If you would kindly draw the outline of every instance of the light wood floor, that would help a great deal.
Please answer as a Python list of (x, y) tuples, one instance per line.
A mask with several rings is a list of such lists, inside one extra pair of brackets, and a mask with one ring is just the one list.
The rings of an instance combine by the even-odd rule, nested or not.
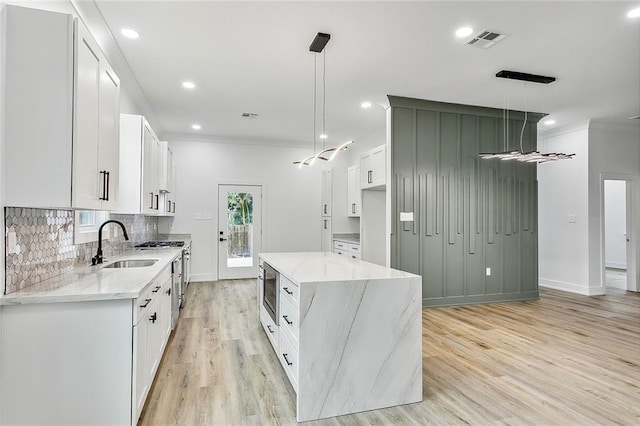
[[(423, 402), (307, 423), (320, 425), (457, 424), (527, 424), (564, 425), (615, 424), (640, 425), (640, 294), (616, 290), (604, 296), (588, 297), (542, 288), (540, 301), (423, 310)], [(295, 424), (295, 398), (264, 333), (258, 328), (256, 319), (255, 279), (190, 284), (188, 303), (170, 340), (139, 424), (144, 425), (283, 425)]]

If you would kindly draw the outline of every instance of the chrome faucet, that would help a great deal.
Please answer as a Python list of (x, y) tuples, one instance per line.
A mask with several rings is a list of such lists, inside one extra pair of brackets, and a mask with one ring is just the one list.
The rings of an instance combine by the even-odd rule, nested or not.
[(102, 231), (104, 226), (109, 223), (115, 223), (119, 225), (122, 229), (125, 240), (129, 240), (125, 227), (123, 223), (117, 220), (108, 220), (101, 224), (98, 230), (98, 247), (96, 255), (92, 259), (92, 265), (100, 264), (103, 263), (102, 240)]

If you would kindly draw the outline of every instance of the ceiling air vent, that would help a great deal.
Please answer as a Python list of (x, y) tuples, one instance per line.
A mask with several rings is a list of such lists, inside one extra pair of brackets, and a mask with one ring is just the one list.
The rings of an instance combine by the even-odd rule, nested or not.
[(491, 47), (497, 43), (507, 37), (507, 35), (491, 31), (486, 30), (482, 30), (470, 39), (465, 42), (465, 44), (477, 47), (483, 48), (487, 48)]
[(258, 116), (258, 114), (256, 113), (243, 112), (242, 115), (243, 118), (257, 118)]

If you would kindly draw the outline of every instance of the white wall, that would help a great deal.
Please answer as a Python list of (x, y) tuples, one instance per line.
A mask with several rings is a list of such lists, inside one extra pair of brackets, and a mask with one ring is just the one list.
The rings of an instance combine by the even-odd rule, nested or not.
[(604, 218), (605, 228), (604, 232), (605, 238), (605, 266), (611, 268), (626, 269), (627, 265), (626, 258), (626, 181), (614, 180), (605, 180), (604, 185)]
[[(632, 214), (631, 229), (627, 230), (632, 241), (640, 241), (640, 122), (606, 123), (591, 121), (545, 133), (539, 137), (539, 150), (572, 153), (577, 155), (571, 160), (565, 160), (538, 166), (539, 194), (539, 285), (590, 295), (604, 294), (606, 289), (604, 278), (603, 197), (604, 179), (629, 179), (632, 183)], [(638, 272), (633, 266), (640, 263), (639, 251), (636, 243), (631, 245), (631, 252), (628, 261), (629, 272), (636, 280), (630, 280), (630, 285), (638, 282)], [(575, 215), (575, 223), (569, 223), (569, 215)], [(637, 287), (628, 289), (638, 291)]]
[[(581, 293), (585, 293), (589, 281), (588, 220), (588, 176), (589, 170), (588, 121), (577, 125), (556, 130), (539, 136), (538, 149), (542, 152), (563, 152), (576, 154), (573, 159), (538, 165), (538, 215), (539, 285)], [(570, 223), (569, 216), (575, 216), (575, 223)]]
[(632, 242), (628, 261), (628, 273), (636, 279), (630, 279), (630, 285), (637, 285), (629, 290), (638, 291), (637, 282), (639, 281), (638, 272), (634, 265), (640, 264), (638, 245), (640, 240), (640, 121), (633, 121), (629, 120), (623, 123), (608, 123), (591, 121), (589, 131), (589, 216), (590, 220), (589, 229), (589, 284), (590, 294), (605, 293), (603, 247), (604, 247), (602, 214), (603, 210), (603, 180), (608, 177), (636, 179), (632, 183), (632, 216), (631, 227), (628, 231)]
[[(294, 166), (292, 162), (309, 154), (307, 149), (190, 141), (169, 141), (177, 168), (176, 209), (176, 218), (159, 220), (160, 232), (191, 233), (193, 238), (192, 261), (193, 279), (197, 281), (217, 280), (218, 272), (217, 263), (218, 201), (217, 196), (218, 184), (262, 184), (263, 198), (263, 235), (262, 248), (263, 252), (320, 251), (320, 209), (321, 167), (300, 168)], [(198, 215), (212, 219), (196, 219)]]

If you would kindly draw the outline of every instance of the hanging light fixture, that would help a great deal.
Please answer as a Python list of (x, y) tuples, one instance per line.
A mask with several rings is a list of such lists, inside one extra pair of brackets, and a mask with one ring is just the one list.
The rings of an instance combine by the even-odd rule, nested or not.
[[(537, 151), (523, 152), (523, 138), (525, 127), (527, 123), (527, 111), (525, 111), (523, 126), (520, 133), (520, 139), (519, 150), (507, 151), (508, 129), (508, 108), (505, 106), (503, 113), (503, 124), (505, 151), (488, 153), (479, 153), (480, 159), (492, 159), (497, 158), (501, 160), (514, 160), (522, 162), (543, 164), (549, 162), (565, 159), (570, 159), (576, 154), (554, 153), (541, 153)], [(555, 77), (551, 77), (511, 71), (502, 70), (496, 74), (496, 77), (519, 80), (525, 81), (525, 105), (526, 103), (526, 82), (533, 82), (537, 83), (548, 84), (555, 81)]]
[[(299, 161), (292, 162), (300, 168), (304, 166), (310, 166), (314, 164), (316, 160), (328, 161), (332, 161), (338, 153), (345, 150), (354, 142), (353, 140), (346, 142), (341, 145), (336, 147), (326, 148), (326, 140), (328, 136), (326, 132), (326, 54), (323, 50), (330, 39), (330, 34), (322, 33), (317, 33), (309, 48), (310, 52), (314, 52), (314, 79), (313, 102), (313, 155)], [(317, 118), (317, 53), (323, 53), (322, 94), (322, 133), (318, 136), (316, 130)], [(323, 140), (322, 148), (316, 154), (317, 140), (318, 137)]]

